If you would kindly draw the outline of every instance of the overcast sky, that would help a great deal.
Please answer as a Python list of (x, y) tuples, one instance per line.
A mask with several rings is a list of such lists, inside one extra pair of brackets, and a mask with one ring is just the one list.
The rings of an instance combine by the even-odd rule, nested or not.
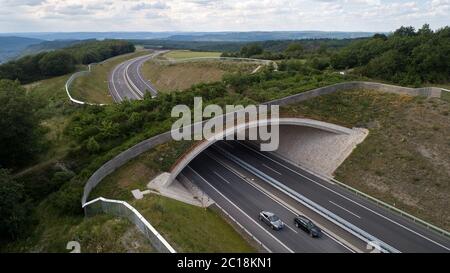
[(317, 30), (340, 31), (391, 31), (402, 25), (410, 25), (418, 27), (427, 22), (434, 29), (450, 24), (450, 0), (292, 0), (127, 0), (0, 0), (0, 32), (44, 32), (89, 31), (239, 31), (262, 30)]

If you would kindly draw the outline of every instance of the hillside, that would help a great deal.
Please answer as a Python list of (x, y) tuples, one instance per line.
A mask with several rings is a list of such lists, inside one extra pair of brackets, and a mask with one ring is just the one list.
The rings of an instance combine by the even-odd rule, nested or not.
[(2, 63), (19, 56), (23, 50), (32, 45), (38, 44), (44, 41), (39, 39), (33, 38), (29, 38), (10, 36), (0, 37), (0, 63)]

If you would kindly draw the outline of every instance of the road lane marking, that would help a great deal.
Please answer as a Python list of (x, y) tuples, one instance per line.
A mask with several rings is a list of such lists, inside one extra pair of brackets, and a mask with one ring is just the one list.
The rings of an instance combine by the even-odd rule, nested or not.
[(338, 207), (354, 216), (360, 219), (361, 219), (361, 217), (347, 209), (341, 206), (330, 200), (329, 201), (330, 203)]
[[(125, 75), (126, 79), (129, 83), (129, 84), (127, 84), (130, 88), (131, 91), (137, 95), (137, 99), (141, 99), (142, 96), (143, 98), (143, 94), (139, 89), (134, 83), (129, 75), (129, 70), (130, 66), (135, 64), (138, 58), (134, 59), (131, 59), (125, 69)], [(131, 84), (131, 86), (129, 85), (130, 84)]]
[(281, 176), (282, 176), (282, 174), (269, 166), (264, 163), (261, 165), (272, 171), (276, 173)]
[(212, 172), (224, 181), (229, 184), (231, 183), (228, 181), (223, 177), (215, 171)]
[(213, 186), (205, 179), (192, 168), (193, 167), (187, 166), (191, 170), (199, 177), (209, 186), (215, 191), (223, 198), (231, 204), (240, 212), (253, 222), (255, 225), (259, 227), (265, 232), (272, 238), (285, 248), (287, 250), (292, 253), (294, 253), (294, 251), (293, 251), (277, 238), (271, 233), (252, 218), (234, 203), (223, 194), (217, 189)]
[(157, 92), (149, 83), (149, 81), (144, 80), (141, 74), (140, 75), (141, 67), (142, 67), (144, 63), (158, 55), (158, 53), (156, 53), (149, 56), (145, 56), (149, 58), (148, 59), (144, 58), (143, 57), (137, 68), (137, 73), (139, 78), (144, 84), (145, 85), (150, 88), (149, 91), (153, 91), (153, 93), (151, 92), (149, 93), (156, 94), (157, 94)]
[(320, 186), (353, 203), (371, 212), (392, 223), (393, 223), (418, 236), (445, 249), (450, 251), (450, 248), (443, 245), (419, 233), (387, 217), (361, 204), (331, 189), (321, 183), (317, 182), (310, 178), (284, 165), (254, 149), (245, 144), (238, 141), (239, 144), (246, 147), (251, 150), (278, 164), (279, 165), (295, 173), (316, 184)]
[(115, 83), (115, 78), (114, 76), (117, 71), (117, 70), (120, 65), (120, 64), (116, 66), (113, 71), (112, 76), (111, 83), (112, 81), (113, 88), (117, 95), (119, 99), (119, 102), (123, 100), (118, 91), (117, 90)]
[(285, 223), (284, 224), (284, 225), (295, 233), (298, 234), (298, 231), (297, 231)]
[[(302, 214), (297, 209), (293, 208), (278, 197), (269, 192), (265, 189), (253, 182), (248, 181), (244, 176), (226, 164), (215, 156), (209, 152), (205, 152), (209, 157), (216, 160), (216, 162), (220, 164), (236, 175), (242, 178), (242, 180), (262, 193), (292, 213), (296, 216)], [(357, 252), (337, 239), (338, 236), (332, 236), (332, 231), (325, 232), (326, 229), (322, 226), (320, 226), (323, 232), (326, 236), (334, 241), (351, 252), (353, 253)], [(351, 244), (342, 239), (345, 242), (351, 246)]]

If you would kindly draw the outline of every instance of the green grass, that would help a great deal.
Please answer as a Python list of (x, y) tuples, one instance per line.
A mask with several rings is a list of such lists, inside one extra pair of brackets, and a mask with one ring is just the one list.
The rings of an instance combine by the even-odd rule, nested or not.
[(142, 233), (138, 231), (134, 224), (123, 218), (117, 218), (106, 215), (98, 215), (87, 218), (80, 216), (66, 216), (54, 211), (52, 207), (44, 202), (37, 207), (34, 217), (36, 220), (35, 227), (28, 238), (10, 243), (1, 244), (0, 248), (0, 252), (36, 252), (67, 253), (71, 251), (66, 249), (68, 241), (76, 241), (80, 243), (82, 253), (115, 252), (155, 252), (150, 242)]
[(252, 63), (237, 62), (213, 60), (172, 64), (160, 64), (150, 60), (143, 65), (142, 72), (145, 78), (150, 80), (159, 92), (171, 92), (177, 90), (184, 90), (189, 88), (195, 84), (221, 81), (223, 76), (227, 73), (250, 73), (259, 65)]
[(72, 97), (75, 99), (92, 103), (107, 104), (112, 103), (113, 101), (108, 88), (108, 81), (109, 75), (115, 66), (129, 59), (140, 56), (145, 55), (149, 53), (148, 51), (138, 51), (133, 53), (122, 55), (122, 56), (113, 58), (101, 64), (93, 66), (91, 73), (84, 76), (78, 78), (74, 81), (70, 90)]
[(190, 205), (161, 196), (151, 194), (144, 197), (143, 199), (134, 201), (131, 204), (142, 213), (147, 220), (165, 237), (178, 252), (219, 252), (223, 253), (232, 252), (255, 252), (256, 250), (249, 245), (219, 214), (210, 209), (206, 209)]
[(130, 190), (139, 189), (143, 190), (150, 181), (153, 178), (160, 173), (169, 171), (172, 165), (183, 152), (187, 150), (194, 142), (188, 141), (174, 141), (159, 145), (153, 149), (131, 160), (108, 176), (94, 189), (89, 198), (91, 200), (101, 196), (102, 197), (129, 201), (134, 199)]
[(193, 143), (188, 141), (180, 142), (175, 141), (160, 145), (153, 149), (132, 160), (103, 180), (91, 194), (89, 199), (93, 199), (99, 196), (127, 201), (137, 209), (178, 251), (185, 252), (250, 252), (255, 251), (218, 213), (210, 209), (201, 208), (156, 195), (146, 195), (140, 200), (135, 200), (130, 191), (134, 189), (146, 190), (146, 184), (158, 174), (164, 171), (168, 171), (175, 161)]
[(65, 75), (25, 85), (27, 92), (36, 98), (42, 104), (37, 112), (42, 118), (41, 125), (46, 131), (45, 138), (48, 145), (48, 149), (37, 157), (32, 165), (18, 171), (19, 173), (28, 172), (42, 168), (52, 164), (61, 159), (66, 155), (72, 143), (68, 137), (64, 135), (64, 131), (72, 115), (78, 110), (70, 102), (67, 96), (64, 86), (70, 75)]
[(282, 113), (292, 116), (311, 118), (342, 125), (350, 128), (355, 127), (369, 128), (369, 134), (363, 143), (361, 143), (338, 169), (335, 173), (338, 180), (375, 197), (445, 229), (450, 229), (450, 212), (447, 207), (450, 199), (450, 124), (450, 104), (442, 100), (382, 93), (371, 91), (354, 90), (331, 94), (316, 98), (297, 104), (282, 108)]
[(202, 52), (183, 50), (177, 50), (175, 51), (171, 51), (165, 54), (164, 53), (164, 57), (171, 59), (175, 59), (175, 60), (191, 58), (206, 57), (219, 57), (221, 56), (221, 52)]
[(450, 102), (450, 92), (446, 91), (442, 91), (441, 98), (441, 99), (446, 101), (449, 102)]

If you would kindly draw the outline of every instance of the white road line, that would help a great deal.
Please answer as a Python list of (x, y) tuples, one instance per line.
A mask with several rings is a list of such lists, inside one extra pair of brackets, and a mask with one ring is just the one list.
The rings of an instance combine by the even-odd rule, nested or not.
[(329, 201), (330, 203), (336, 206), (352, 215), (360, 219), (361, 219), (361, 217), (347, 209), (341, 206), (330, 200)]
[(122, 77), (124, 81), (124, 82), (128, 88), (128, 93), (135, 97), (136, 99), (140, 99), (140, 98), (133, 89), (130, 85), (127, 79), (127, 70), (130, 60), (127, 61), (121, 64), (122, 65), (124, 66), (124, 71), (123, 69)]
[[(136, 59), (133, 59), (129, 61), (128, 64), (125, 69), (125, 74), (124, 74), (126, 78), (127, 82), (127, 84), (132, 92), (136, 94), (134, 95), (137, 95), (137, 99), (141, 99), (142, 96), (143, 98), (143, 94), (139, 89), (134, 83), (131, 79), (128, 73), (129, 69), (130, 66), (136, 62)], [(130, 83), (131, 85), (131, 86), (129, 85)]]
[(290, 230), (297, 234), (298, 234), (298, 231), (297, 231), (285, 223), (284, 222), (285, 226), (286, 227), (290, 229)]
[(117, 70), (120, 65), (121, 64), (117, 65), (114, 69), (111, 77), (111, 81), (113, 86), (113, 88), (119, 99), (119, 102), (123, 100), (116, 88), (115, 83), (114, 76), (117, 71)]
[[(300, 212), (281, 201), (276, 197), (262, 189), (258, 186), (251, 183), (246, 179), (244, 178), (238, 173), (233, 169), (222, 162), (216, 157), (208, 152), (205, 153), (210, 157), (217, 160), (215, 161), (220, 164), (236, 175), (242, 178), (247, 183), (268, 197), (275, 202), (279, 204), (287, 210), (294, 214), (296, 216), (301, 214)], [(346, 245), (330, 234), (326, 232), (325, 232), (323, 227), (321, 227), (322, 231), (326, 236), (353, 253), (355, 253), (355, 251)]]
[(272, 171), (276, 173), (281, 176), (282, 174), (279, 172), (275, 170), (269, 166), (263, 163), (262, 166), (263, 166)]
[(224, 141), (222, 143), (228, 146), (233, 149), (234, 149), (236, 148), (229, 143), (230, 142)]
[(443, 245), (407, 227), (371, 209), (335, 191), (318, 182), (317, 182), (306, 176), (282, 164), (263, 154), (258, 151), (253, 149), (247, 145), (242, 143), (238, 141), (239, 144), (245, 146), (249, 149), (251, 149), (257, 153), (285, 168), (295, 173), (316, 184), (326, 189), (347, 200), (373, 213), (403, 228), (408, 231), (437, 245), (445, 249), (450, 251), (450, 248)]
[(228, 181), (215, 171), (212, 172), (224, 181), (229, 184), (231, 183)]
[(154, 54), (150, 56), (146, 56), (148, 57), (148, 59), (142, 58), (145, 59), (141, 62), (139, 64), (137, 68), (137, 73), (140, 80), (156, 94), (157, 92), (147, 81), (143, 79), (141, 74), (140, 71), (143, 64), (147, 61), (155, 57), (158, 54)]
[(198, 176), (209, 186), (215, 191), (222, 197), (231, 204), (240, 212), (244, 215), (250, 220), (257, 226), (259, 227), (271, 237), (287, 250), (292, 253), (294, 253), (294, 251), (293, 251), (282, 242), (278, 239), (272, 234), (263, 227), (256, 221), (247, 214), (240, 208), (229, 199), (213, 186), (205, 179), (193, 169), (189, 166), (187, 167), (191, 170)]

